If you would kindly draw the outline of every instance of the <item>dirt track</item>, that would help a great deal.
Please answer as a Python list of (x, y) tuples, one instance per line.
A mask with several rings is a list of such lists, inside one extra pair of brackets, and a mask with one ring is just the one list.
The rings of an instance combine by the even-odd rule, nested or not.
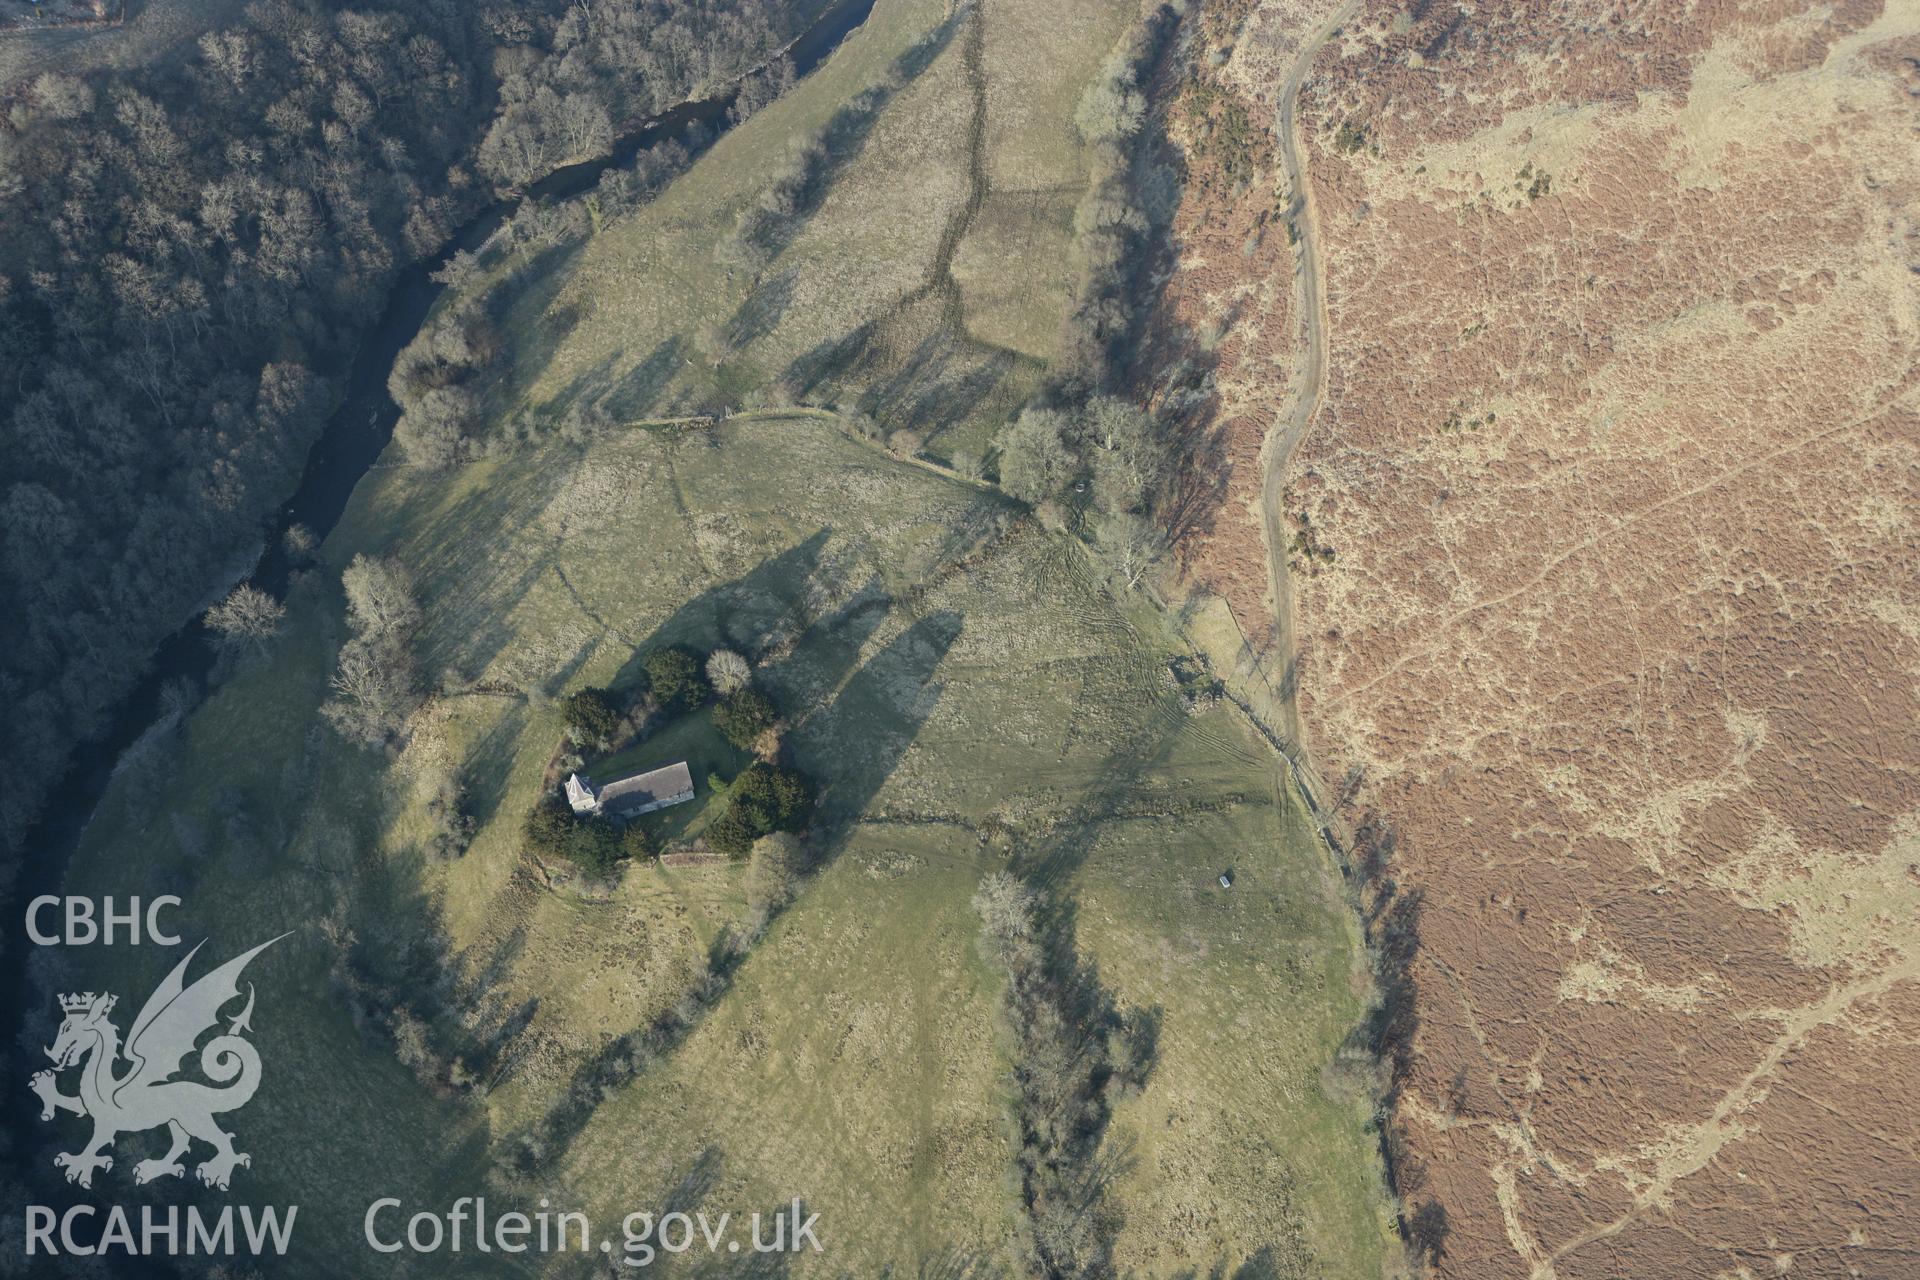
[[(1275, 423), (1263, 451), (1262, 510), (1276, 624), (1275, 649), (1283, 673), (1291, 669), (1296, 656), (1290, 588), (1287, 577), (1287, 532), (1283, 500), (1288, 468), (1320, 409), (1326, 386), (1327, 315), (1322, 280), (1323, 268), (1319, 251), (1320, 236), (1311, 186), (1303, 180), (1296, 113), (1300, 88), (1332, 31), (1351, 18), (1361, 0), (1351, 0), (1318, 27), (1301, 51), (1278, 95), (1279, 104), (1274, 132), (1287, 191), (1293, 196), (1289, 214), (1298, 236), (1296, 304), (1301, 336), (1298, 349), (1301, 369), (1293, 399)], [(1283, 696), (1279, 702), (1285, 731), (1295, 748), (1288, 755), (1297, 771), (1306, 773), (1308, 794), (1317, 802), (1327, 791), (1312, 765), (1310, 749), (1294, 696)], [(1283, 687), (1291, 694), (1292, 681), (1283, 679)]]

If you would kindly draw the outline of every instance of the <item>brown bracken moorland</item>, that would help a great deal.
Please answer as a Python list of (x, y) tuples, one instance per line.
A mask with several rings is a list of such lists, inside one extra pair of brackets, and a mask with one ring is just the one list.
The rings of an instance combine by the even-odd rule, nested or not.
[[(1297, 661), (1297, 725), (1381, 913), (1375, 936), (1405, 964), (1385, 1047), (1394, 1058), (1397, 1174), (1416, 1244), (1444, 1277), (1896, 1277), (1920, 1275), (1920, 695), (1920, 390), (1920, 8), (1910, 3), (1335, 5), (1262, 0), (1228, 6), (1167, 119), (1189, 172), (1160, 319), (1212, 381), (1193, 439), (1208, 478), (1182, 510), (1181, 559), (1191, 587), (1221, 597), (1273, 672)], [(1296, 145), (1310, 190), (1288, 190), (1287, 147)], [(1291, 140), (1278, 108), (1302, 68)]]

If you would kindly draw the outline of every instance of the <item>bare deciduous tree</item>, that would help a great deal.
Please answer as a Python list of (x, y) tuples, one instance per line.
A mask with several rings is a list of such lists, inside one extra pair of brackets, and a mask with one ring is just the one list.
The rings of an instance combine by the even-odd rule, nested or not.
[(736, 652), (723, 648), (714, 650), (707, 660), (706, 671), (709, 682), (720, 695), (729, 695), (745, 687), (751, 680), (752, 668), (745, 658)]
[(1036, 503), (1062, 490), (1074, 472), (1075, 460), (1064, 438), (1070, 424), (1065, 415), (1054, 410), (1029, 408), (1016, 421), (1002, 432), (997, 442), (1000, 453), (1000, 478), (1002, 487), (1014, 497), (1029, 503)]
[(408, 637), (420, 621), (420, 610), (413, 596), (411, 574), (398, 560), (356, 555), (342, 575), (342, 584), (346, 594), (350, 620), (358, 633), (372, 635)]
[(242, 584), (234, 589), (224, 600), (207, 611), (205, 621), (223, 647), (233, 651), (261, 651), (278, 634), (286, 613), (285, 606), (265, 592), (248, 584)]
[(1164, 533), (1149, 521), (1133, 512), (1117, 512), (1103, 518), (1098, 527), (1099, 540), (1109, 551), (1116, 571), (1130, 590), (1136, 589), (1163, 552), (1165, 545)]

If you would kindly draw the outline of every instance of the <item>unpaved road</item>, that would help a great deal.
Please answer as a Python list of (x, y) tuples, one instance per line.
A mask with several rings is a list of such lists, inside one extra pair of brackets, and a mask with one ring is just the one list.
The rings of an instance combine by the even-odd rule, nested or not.
[(1262, 511), (1276, 627), (1275, 652), (1282, 679), (1279, 711), (1294, 776), (1322, 828), (1329, 822), (1321, 803), (1327, 791), (1313, 767), (1294, 692), (1293, 667), (1296, 659), (1290, 589), (1287, 577), (1287, 537), (1283, 500), (1288, 464), (1318, 412), (1325, 394), (1327, 316), (1319, 233), (1310, 183), (1306, 179), (1297, 132), (1296, 108), (1299, 91), (1318, 54), (1332, 34), (1351, 18), (1360, 0), (1350, 0), (1320, 26), (1302, 48), (1282, 86), (1275, 130), (1283, 170), (1291, 196), (1290, 217), (1297, 236), (1296, 305), (1306, 343), (1293, 401), (1275, 420), (1263, 449)]

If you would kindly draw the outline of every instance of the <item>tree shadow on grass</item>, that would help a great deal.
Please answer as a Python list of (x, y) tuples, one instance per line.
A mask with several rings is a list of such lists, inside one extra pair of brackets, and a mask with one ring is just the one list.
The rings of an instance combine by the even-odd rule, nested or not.
[[(914, 317), (895, 315), (883, 322), (871, 321), (844, 336), (817, 344), (790, 362), (783, 376), (799, 395), (815, 400), (837, 394), (847, 397), (889, 429), (909, 428), (924, 434), (923, 446), (932, 444), (944, 434), (981, 417), (1011, 417), (1019, 406), (1022, 370), (1037, 366), (1027, 357), (925, 324), (917, 340), (905, 332)], [(921, 306), (930, 315), (938, 301), (929, 298)]]
[[(1010, 969), (1006, 1016), (1016, 1039), (1014, 1118), (1023, 1135), (1017, 1160), (1031, 1241), (1047, 1266), (1072, 1266), (1075, 1274), (1110, 1274), (1113, 1249), (1125, 1220), (1123, 1209), (1108, 1193), (1128, 1167), (1129, 1153), (1110, 1141), (1113, 1083), (1123, 1090), (1142, 1088), (1157, 1062), (1161, 1016), (1159, 1009), (1123, 1011), (1102, 981), (1095, 962), (1078, 951), (1073, 879), (1093, 850), (1103, 822), (1123, 809), (1144, 774), (1166, 762), (1185, 727), (1184, 718), (1170, 707), (1171, 692), (1148, 704), (1144, 726), (1109, 755), (1071, 817), (1036, 847), (1017, 850), (1009, 870), (1034, 894), (1032, 929), (1037, 958), (1014, 964), (1015, 949), (1004, 951)], [(1061, 1044), (1079, 1046), (1078, 1053), (1094, 1056), (1078, 1069), (1059, 1065)], [(1073, 1124), (1058, 1122), (1068, 1105), (1054, 1095), (1069, 1089)]]
[(841, 337), (822, 340), (793, 360), (785, 371), (784, 378), (800, 396), (812, 398), (814, 392), (826, 382), (837, 379), (849, 370), (859, 357), (876, 330), (877, 322), (869, 321)]
[(597, 404), (614, 384), (613, 369), (621, 353), (613, 351), (576, 373), (562, 386), (541, 402), (538, 408), (542, 430), (549, 429), (561, 422), (571, 408), (585, 410)]
[(985, 1256), (976, 1248), (946, 1246), (917, 1263), (909, 1272), (889, 1267), (881, 1273), (883, 1280), (943, 1280), (1011, 1280), (1012, 1274), (1003, 1264)]
[[(1262, 1246), (1229, 1271), (1229, 1262), (1223, 1260), (1215, 1263), (1204, 1273), (1204, 1280), (1286, 1280), (1312, 1273), (1315, 1269), (1311, 1260), (1303, 1261), (1291, 1259), (1284, 1261), (1272, 1246)], [(1203, 1274), (1197, 1267), (1188, 1267), (1172, 1275), (1171, 1280), (1203, 1280)]]
[(892, 774), (933, 711), (943, 689), (933, 676), (963, 630), (963, 616), (954, 610), (941, 610), (919, 619), (899, 634), (847, 681), (832, 705), (800, 725), (794, 751), (807, 773), (822, 780), (815, 836), (815, 865), (826, 865), (839, 851), (850, 831)]
[(427, 621), (417, 657), (430, 678), (440, 672), (483, 673), (515, 637), (514, 609), (553, 566), (550, 553), (530, 554), (521, 562), (497, 554), (498, 546), (547, 546), (550, 537), (538, 528), (558, 472), (549, 466), (499, 468), (487, 484), (466, 486), (451, 500), (414, 515), (406, 525), (404, 537), (379, 550), (399, 556), (419, 583), (434, 588), (425, 598)]
[(1185, 728), (1184, 714), (1177, 707), (1178, 693), (1162, 693), (1143, 727), (1108, 755), (1097, 772), (1097, 780), (1081, 797), (1070, 820), (1062, 823), (1051, 837), (1034, 848), (1017, 851), (1011, 871), (1036, 891), (1069, 894), (1072, 880), (1097, 843), (1103, 822), (1123, 810), (1146, 774), (1168, 762)]
[(616, 420), (631, 420), (650, 416), (659, 396), (671, 382), (675, 373), (687, 361), (686, 342), (675, 334), (660, 342), (647, 357), (603, 391), (586, 388), (586, 393), (595, 395), (597, 405)]
[(882, 81), (858, 92), (829, 118), (816, 136), (819, 153), (805, 163), (797, 188), (791, 192), (791, 208), (783, 215), (764, 219), (754, 236), (768, 261), (778, 257), (823, 205), (840, 173), (859, 157), (875, 125), (893, 99), (927, 71), (950, 44), (968, 12), (963, 8), (894, 59)]
[(785, 712), (790, 734), (826, 709), (850, 672), (857, 666), (867, 644), (897, 606), (877, 576), (871, 577), (829, 614), (817, 620), (809, 618), (803, 629), (789, 639), (781, 655), (766, 662), (754, 679)]
[(461, 764), (460, 780), (465, 792), (466, 812), (473, 818), (477, 828), (484, 828), (493, 820), (505, 798), (511, 778), (511, 767), (517, 753), (518, 741), (528, 719), (528, 710), (524, 703), (517, 700), (507, 704), (504, 710), (468, 750)]
[(771, 334), (781, 321), (792, 304), (795, 284), (800, 274), (798, 268), (791, 267), (759, 282), (735, 311), (727, 326), (727, 340), (735, 348), (741, 348)]
[(520, 1031), (531, 1021), (538, 1006), (530, 999), (512, 1007), (501, 998), (501, 980), (520, 958), (527, 941), (523, 930), (464, 949), (457, 945), (445, 923), (442, 902), (423, 888), (419, 856), (366, 860), (358, 875), (363, 886), (346, 921), (349, 927), (332, 975), (359, 1030), (394, 1053), (431, 1090), (445, 1097), (493, 1076)]
[(847, 371), (849, 378), (871, 382), (859, 400), (860, 408), (889, 426), (908, 427), (923, 434), (928, 444), (944, 432), (973, 418), (1020, 366), (1021, 360), (1014, 352), (989, 348), (941, 330), (926, 335), (889, 371), (887, 353), (869, 346)]
[[(647, 1275), (687, 1274), (685, 1268), (708, 1256), (702, 1247), (678, 1253), (661, 1246), (660, 1223), (671, 1214), (693, 1215), (705, 1209), (714, 1190), (721, 1185), (723, 1154), (719, 1147), (708, 1145), (697, 1152), (683, 1173), (656, 1204), (628, 1206), (633, 1211), (652, 1215), (649, 1231), (627, 1235), (627, 1222), (622, 1222), (622, 1235), (614, 1243), (615, 1258), (610, 1274), (630, 1274), (643, 1268)], [(735, 1228), (728, 1233), (739, 1239), (748, 1226), (735, 1215)], [(730, 1205), (707, 1215), (712, 1219), (720, 1212), (731, 1212)], [(725, 1274), (755, 1274), (730, 1269)], [(730, 1256), (729, 1262), (738, 1261), (740, 1254)], [(650, 1261), (642, 1250), (652, 1249)]]
[(579, 241), (536, 249), (527, 260), (515, 265), (510, 275), (486, 291), (481, 300), (489, 317), (511, 336), (510, 358), (503, 360), (490, 388), (502, 403), (518, 399), (535, 382), (584, 317), (582, 307), (572, 302), (554, 306), (586, 241)]
[(679, 608), (636, 648), (614, 677), (610, 686), (618, 692), (635, 688), (644, 681), (644, 660), (657, 649), (680, 644), (702, 653), (724, 644), (756, 662), (798, 630), (807, 605), (809, 584), (823, 556), (833, 530), (824, 527), (801, 542), (766, 559), (744, 575), (708, 588)]

